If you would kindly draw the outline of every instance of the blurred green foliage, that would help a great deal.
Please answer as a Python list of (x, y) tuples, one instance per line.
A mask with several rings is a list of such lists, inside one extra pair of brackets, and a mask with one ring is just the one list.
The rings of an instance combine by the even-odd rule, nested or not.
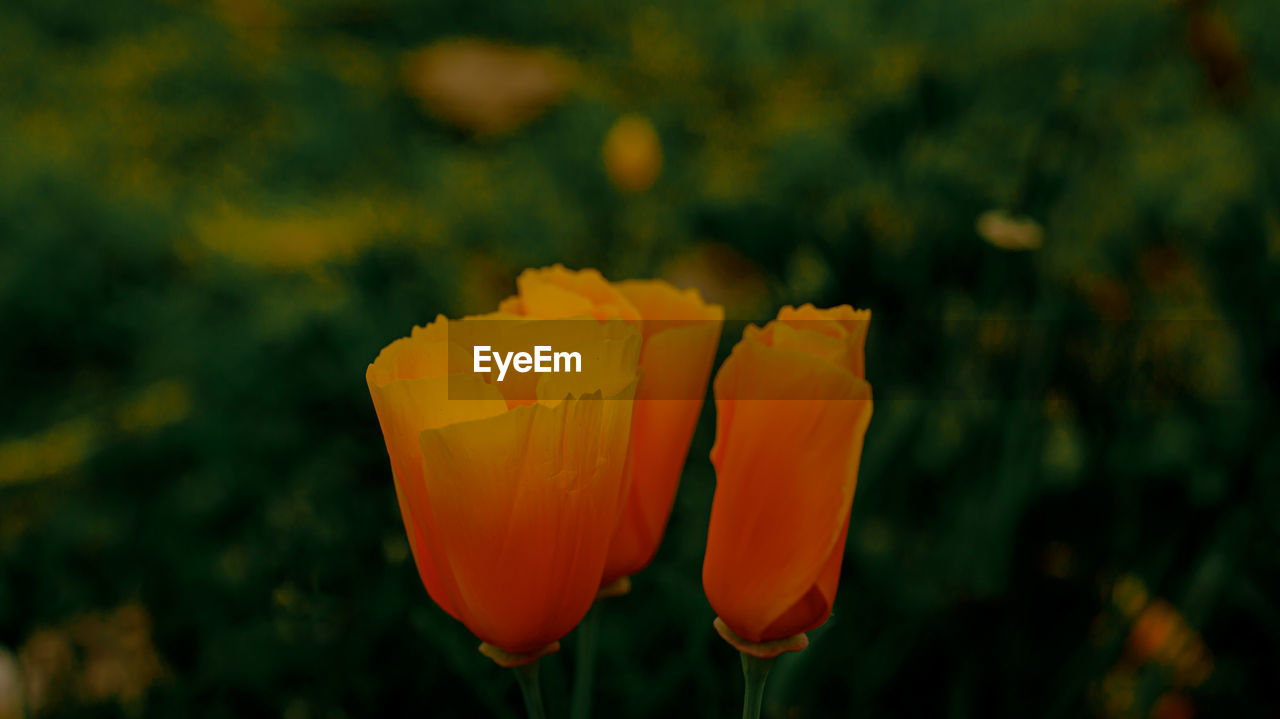
[[(777, 716), (1141, 717), (1168, 689), (1208, 717), (1280, 714), (1280, 444), (1275, 443), (1280, 303), (1280, 57), (1270, 0), (1164, 2), (1157, 0), (825, 2), (491, 3), (325, 0), (97, 3), (9, 0), (0, 10), (0, 643), (30, 660), (32, 637), (94, 612), (141, 605), (164, 673), (147, 692), (61, 689), (42, 705), (45, 716), (516, 716), (515, 682), (475, 651), (475, 640), (428, 600), (410, 562), (363, 370), (383, 345), (436, 315), (489, 311), (526, 265), (595, 266), (613, 279), (662, 275), (699, 282), (738, 319), (766, 319), (783, 303), (854, 304), (876, 312), (866, 365), (877, 394), (836, 611), (805, 652), (779, 661), (767, 698)], [(700, 562), (714, 477), (707, 459), (715, 418), (707, 405), (664, 545), (631, 594), (605, 606), (596, 702), (599, 716), (734, 716), (742, 680), (732, 651), (715, 636), (700, 585)], [(402, 80), (405, 54), (439, 39), (469, 36), (549, 49), (574, 67), (564, 99), (508, 134), (478, 138), (427, 113)], [(662, 173), (649, 191), (629, 195), (611, 185), (600, 157), (605, 134), (624, 112), (648, 116), (661, 139)], [(1135, 655), (1129, 626), (1156, 596), (1176, 606), (1180, 624), (1213, 658), (1208, 678), (1188, 683), (1169, 662)], [(1041, 248), (1015, 253), (982, 241), (974, 222), (990, 209), (1028, 218), (1044, 233)], [(543, 667), (552, 713), (562, 712), (575, 658), (571, 641)]]

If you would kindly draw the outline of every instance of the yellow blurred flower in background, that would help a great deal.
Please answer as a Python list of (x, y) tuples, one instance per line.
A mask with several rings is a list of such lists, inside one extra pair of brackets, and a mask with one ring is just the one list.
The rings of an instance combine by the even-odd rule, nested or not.
[(96, 449), (101, 432), (100, 424), (89, 418), (75, 418), (61, 423), (35, 436), (0, 442), (0, 486), (58, 475), (76, 467)]
[(980, 236), (992, 245), (1001, 249), (1016, 251), (1037, 249), (1041, 246), (1043, 238), (1043, 230), (1039, 223), (1029, 218), (1013, 216), (1002, 210), (989, 210), (978, 217), (975, 223), (976, 230)]
[(0, 486), (57, 477), (73, 471), (102, 448), (110, 445), (117, 437), (112, 430), (133, 434), (143, 434), (155, 431), (182, 421), (190, 414), (193, 402), (187, 383), (174, 379), (163, 379), (147, 385), (137, 392), (125, 398), (105, 416), (100, 413), (90, 413), (60, 422), (41, 432), (24, 437), (0, 440)]
[(366, 198), (340, 198), (322, 206), (283, 207), (265, 213), (224, 203), (193, 217), (192, 226), (200, 248), (245, 264), (272, 270), (291, 270), (312, 267), (328, 261), (348, 261), (372, 242), (379, 232), (395, 225), (403, 208), (389, 203), (376, 204)]
[(606, 170), (611, 181), (617, 188), (625, 192), (638, 193), (648, 189), (656, 182), (663, 165), (661, 143), (655, 128), (647, 118), (633, 113), (620, 118), (607, 133), (603, 147), (603, 158)]

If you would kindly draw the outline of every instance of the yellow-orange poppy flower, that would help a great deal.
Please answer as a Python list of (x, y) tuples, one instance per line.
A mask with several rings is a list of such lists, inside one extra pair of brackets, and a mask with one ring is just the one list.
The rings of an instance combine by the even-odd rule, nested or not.
[(764, 657), (804, 647), (803, 633), (822, 624), (829, 617), (836, 593), (863, 440), (872, 413), (871, 388), (865, 379), (864, 346), (871, 314), (844, 306), (823, 310), (806, 305), (798, 309), (787, 307), (762, 329), (750, 325), (716, 376), (714, 390), (717, 412), (716, 440), (711, 455), (717, 477), (703, 570), (704, 590), (718, 616), (717, 630), (738, 648)]
[(470, 348), (450, 341), (450, 329), (499, 318), (524, 326), (534, 322), (497, 314), (451, 322), (443, 317), (386, 347), (367, 371), (366, 378), (389, 453), (400, 508), (417, 568), (431, 598), (484, 642), (486, 654), (505, 664), (519, 664), (548, 651), (582, 619), (595, 597), (621, 500), (640, 345), (639, 330), (620, 322), (576, 322), (575, 332), (596, 332), (595, 363), (578, 374), (546, 374), (538, 378), (535, 401), (508, 397), (514, 387), (471, 372)]
[(588, 314), (602, 320), (615, 318), (639, 324), (644, 336), (632, 429), (629, 468), (631, 478), (620, 520), (611, 542), (602, 585), (608, 585), (642, 570), (654, 556), (664, 533), (706, 389), (724, 317), (723, 307), (703, 302), (697, 290), (680, 290), (660, 280), (638, 280), (610, 283), (595, 270), (570, 271), (559, 265), (523, 272), (517, 280), (518, 294), (500, 304), (501, 311), (546, 319)]

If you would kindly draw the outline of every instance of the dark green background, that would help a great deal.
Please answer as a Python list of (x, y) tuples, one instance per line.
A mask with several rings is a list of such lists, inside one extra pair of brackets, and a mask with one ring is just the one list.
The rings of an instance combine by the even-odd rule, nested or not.
[[(613, 279), (727, 271), (705, 253), (733, 253), (731, 319), (766, 320), (782, 303), (853, 304), (876, 312), (866, 362), (876, 395), (835, 614), (805, 652), (780, 660), (768, 694), (775, 717), (1139, 717), (1177, 679), (1164, 667), (1124, 659), (1129, 617), (1111, 600), (1114, 583), (1130, 576), (1173, 604), (1214, 657), (1208, 681), (1183, 690), (1203, 717), (1280, 717), (1280, 444), (1275, 441), (1280, 306), (1280, 56), (1273, 0), (1228, 0), (1210, 5), (1146, 0), (715, 3), (280, 1), (272, 24), (235, 21), (263, 3), (5, 1), (0, 9), (0, 448), (11, 448), (0, 488), (0, 643), (16, 653), (36, 631), (127, 603), (144, 607), (167, 675), (139, 702), (61, 700), (48, 716), (351, 717), (518, 716), (514, 680), (475, 651), (475, 639), (431, 604), (408, 559), (384, 449), (362, 374), (382, 346), (436, 315), (489, 311), (527, 265), (595, 266)], [(707, 459), (715, 419), (706, 407), (664, 545), (630, 595), (607, 604), (599, 663), (598, 716), (736, 716), (741, 683), (737, 657), (714, 633), (698, 577), (714, 476)], [(579, 69), (564, 102), (507, 136), (478, 139), (427, 116), (398, 80), (404, 52), (455, 35), (554, 48)], [(623, 112), (649, 116), (663, 142), (664, 172), (649, 192), (628, 196), (610, 185), (599, 156), (605, 132)], [(973, 223), (987, 209), (1009, 209), (1044, 226), (1042, 249), (1012, 253), (982, 241)], [(543, 669), (552, 713), (562, 714), (575, 658), (571, 640)], [(335, 250), (274, 254), (274, 244)]]

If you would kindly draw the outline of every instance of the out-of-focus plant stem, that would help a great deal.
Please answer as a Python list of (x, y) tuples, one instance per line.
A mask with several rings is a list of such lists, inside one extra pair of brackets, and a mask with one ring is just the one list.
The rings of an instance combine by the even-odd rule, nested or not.
[(538, 661), (513, 668), (522, 692), (529, 719), (545, 719), (545, 713), (538, 676)]
[(595, 659), (601, 610), (600, 600), (596, 600), (577, 630), (577, 651), (575, 677), (572, 693), (570, 719), (590, 719), (594, 680)]

